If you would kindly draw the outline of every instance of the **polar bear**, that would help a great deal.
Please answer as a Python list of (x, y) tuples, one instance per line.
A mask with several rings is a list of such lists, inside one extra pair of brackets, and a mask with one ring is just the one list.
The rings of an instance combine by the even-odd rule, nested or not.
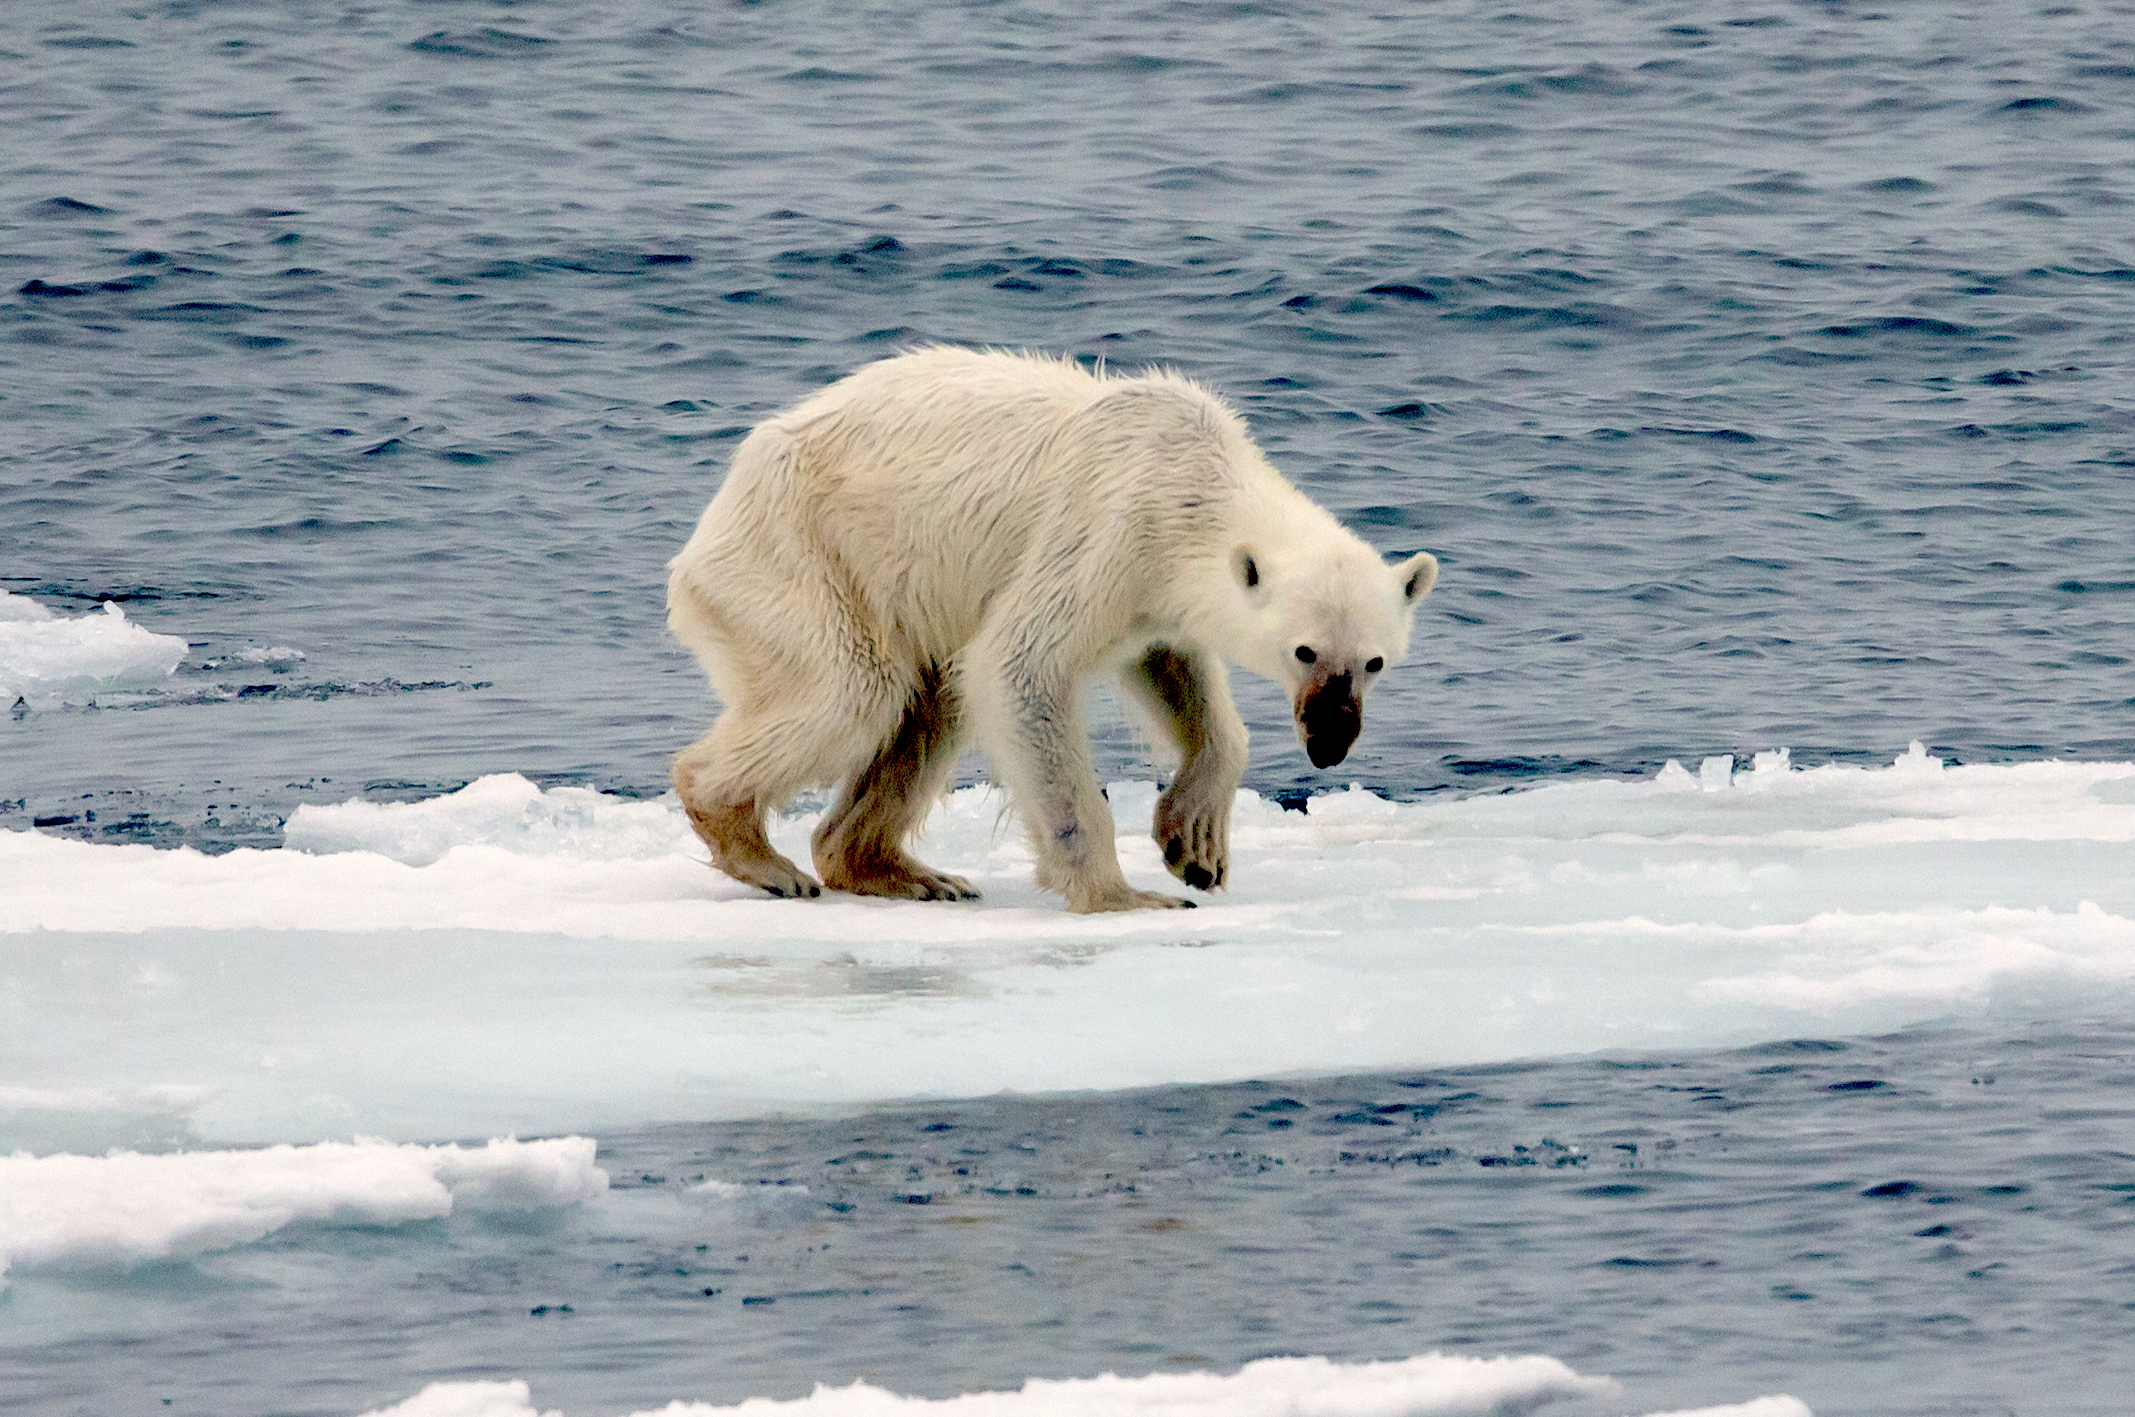
[[(1038, 882), (1080, 913), (1193, 904), (1127, 883), (1079, 714), (1081, 689), (1094, 675), (1115, 674), (1181, 757), (1152, 829), (1171, 874), (1203, 891), (1226, 884), (1230, 810), (1246, 759), (1248, 735), (1228, 691), (1226, 661), (1283, 685), (1306, 753), (1322, 769), (1340, 762), (1359, 732), (1365, 693), (1406, 650), (1414, 605), (1434, 586), (1438, 563), (1426, 552), (1391, 566), (1273, 470), (1227, 404), (1168, 371), (1123, 377), (1040, 356), (934, 347), (869, 365), (750, 432), (686, 546), (670, 563), (669, 626), (704, 666), (725, 709), (709, 733), (677, 756), (672, 777), (689, 819), (722, 872), (779, 896), (817, 896), (822, 888), (911, 899), (977, 899), (969, 881), (924, 866), (906, 851), (969, 735), (985, 749), (1035, 845)], [(837, 794), (811, 841), (821, 885), (770, 846), (764, 817), (809, 787), (836, 784)]]

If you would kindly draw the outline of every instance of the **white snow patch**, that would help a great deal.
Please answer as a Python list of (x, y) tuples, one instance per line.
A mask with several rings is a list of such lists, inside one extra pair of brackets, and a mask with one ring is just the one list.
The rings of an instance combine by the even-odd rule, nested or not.
[(203, 661), (201, 668), (208, 670), (214, 670), (233, 665), (257, 665), (284, 668), (307, 659), (303, 652), (291, 646), (277, 645), (264, 647), (253, 646), (240, 649), (213, 660)]
[(575, 857), (584, 860), (653, 860), (694, 853), (702, 856), (687, 821), (671, 802), (633, 802), (575, 786), (543, 790), (517, 773), (486, 776), (451, 794), (411, 803), (372, 803), (359, 800), (333, 805), (300, 805), (286, 824), (285, 839), (290, 848), (313, 854), (368, 852), (410, 865), (427, 867), (456, 847), (498, 847), (518, 855)]
[[(1557, 1360), (1538, 1356), (1478, 1358), (1433, 1353), (1391, 1362), (1347, 1364), (1320, 1357), (1270, 1358), (1247, 1364), (1235, 1374), (1192, 1373), (1062, 1380), (1028, 1379), (1020, 1390), (971, 1393), (945, 1399), (906, 1397), (860, 1382), (842, 1388), (819, 1385), (811, 1396), (792, 1400), (752, 1398), (731, 1407), (679, 1401), (632, 1417), (1460, 1417), (1525, 1414), (1560, 1398), (1614, 1395), (1619, 1386), (1607, 1377), (1583, 1377)], [(373, 1412), (367, 1417), (560, 1417), (535, 1411), (526, 1382), (435, 1383), (401, 1404)], [(1776, 1409), (1742, 1417), (1791, 1417)]]
[(0, 707), (22, 699), (34, 707), (85, 701), (100, 692), (152, 688), (171, 676), (189, 647), (183, 638), (154, 634), (130, 622), (116, 602), (105, 602), (101, 613), (57, 618), (35, 601), (0, 592)]
[(50, 611), (41, 604), (27, 597), (0, 591), (0, 623), (17, 622), (46, 622), (53, 618)]
[(593, 1200), (607, 1188), (607, 1174), (593, 1165), (596, 1143), (586, 1137), (525, 1141), (494, 1139), (482, 1147), (394, 1145), (373, 1140), (247, 1150), (98, 1156), (17, 1154), (0, 1159), (0, 1268), (128, 1265), (183, 1257), (247, 1244), (299, 1221), (381, 1226), (441, 1217), (459, 1209), (526, 1210)]
[[(1944, 766), (1915, 746), (1887, 768), (1795, 767), (1783, 751), (1695, 774), (1673, 763), (1652, 779), (1569, 781), (1520, 792), (1395, 804), (1356, 789), (1321, 796), (1302, 815), (1241, 792), (1234, 817), (1232, 887), (1192, 911), (1075, 917), (1031, 884), (1030, 854), (991, 791), (960, 790), (936, 809), (919, 854), (980, 884), (984, 904), (773, 900), (711, 872), (678, 807), (495, 776), (426, 802), (303, 808), (288, 828), (295, 850), (240, 850), (218, 857), (0, 831), (0, 931), (25, 934), (0, 957), (0, 1074), (11, 1088), (87, 1099), (191, 1088), (193, 1134), (220, 1142), (537, 1133), (920, 1097), (1154, 1085), (1864, 1033), (1982, 1015), (2071, 1016), (2135, 1000), (2135, 763)], [(1122, 861), (1136, 884), (1175, 890), (1146, 831), (1155, 787), (1114, 784)], [(0, 1105), (0, 1147), (66, 1134), (51, 1109), (23, 1132)], [(780, 849), (803, 860), (815, 816), (801, 812), (773, 825)]]
[(1813, 1417), (1812, 1411), (1805, 1403), (1788, 1395), (1772, 1395), (1758, 1398), (1745, 1403), (1657, 1414), (1652, 1417)]

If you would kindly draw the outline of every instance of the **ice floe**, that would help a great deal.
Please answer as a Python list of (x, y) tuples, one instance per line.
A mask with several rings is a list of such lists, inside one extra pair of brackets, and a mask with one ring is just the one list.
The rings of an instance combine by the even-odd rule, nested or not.
[(606, 1191), (608, 1175), (594, 1165), (596, 1143), (586, 1137), (529, 1141), (496, 1138), (482, 1147), (396, 1145), (373, 1141), (201, 1152), (0, 1157), (0, 1269), (57, 1266), (120, 1266), (175, 1259), (247, 1244), (301, 1221), (385, 1226), (446, 1216), (458, 1210), (528, 1210), (587, 1201)]
[[(1270, 1358), (1247, 1364), (1234, 1374), (1192, 1373), (1062, 1380), (1029, 1379), (1020, 1390), (970, 1393), (945, 1399), (906, 1397), (861, 1382), (843, 1387), (818, 1386), (810, 1396), (791, 1400), (753, 1398), (729, 1407), (679, 1401), (632, 1417), (1514, 1417), (1566, 1398), (1612, 1396), (1619, 1388), (1609, 1378), (1581, 1376), (1558, 1360), (1539, 1356), (1480, 1358), (1432, 1353), (1390, 1362), (1336, 1363), (1322, 1357)], [(529, 1384), (515, 1381), (436, 1383), (403, 1402), (366, 1417), (563, 1417), (534, 1408)], [(1807, 1406), (1788, 1396), (1770, 1396), (1743, 1404), (1656, 1417), (1812, 1417)]]
[[(1232, 886), (1194, 911), (1075, 917), (1031, 884), (1029, 852), (990, 791), (960, 790), (934, 812), (921, 855), (980, 884), (987, 900), (960, 906), (855, 899), (774, 901), (711, 872), (678, 807), (495, 776), (426, 802), (305, 807), (288, 824), (289, 849), (203, 854), (0, 832), (0, 1013), (0, 1145), (148, 1145), (181, 1095), (191, 1137), (218, 1143), (319, 1140), (371, 1133), (401, 1140), (594, 1130), (604, 1125), (921, 1097), (1151, 1085), (1861, 1033), (1984, 1015), (2073, 1016), (2135, 995), (2135, 763), (1943, 764), (1914, 746), (1887, 768), (1795, 767), (1783, 752), (1667, 769), (1650, 779), (1567, 781), (1517, 792), (1396, 804), (1357, 790), (1321, 795), (1302, 814), (1242, 792), (1233, 833)], [(1174, 890), (1145, 831), (1156, 788), (1127, 782), (1110, 789), (1130, 878)], [(802, 858), (815, 817), (802, 811), (775, 824), (780, 848)], [(136, 1115), (108, 1100), (156, 1098)]]
[(117, 603), (105, 602), (101, 612), (61, 618), (30, 598), (0, 592), (0, 707), (20, 700), (34, 707), (87, 700), (101, 692), (153, 688), (170, 677), (189, 649), (184, 638), (154, 634), (129, 621)]

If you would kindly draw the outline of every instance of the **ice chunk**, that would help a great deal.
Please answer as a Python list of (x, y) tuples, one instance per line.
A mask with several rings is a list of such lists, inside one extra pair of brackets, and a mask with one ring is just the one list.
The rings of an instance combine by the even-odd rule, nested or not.
[(417, 802), (380, 804), (357, 800), (335, 805), (300, 805), (286, 824), (285, 839), (290, 847), (313, 854), (365, 851), (412, 865), (430, 865), (459, 845), (496, 846), (521, 855), (567, 855), (590, 860), (652, 859), (687, 854), (694, 849), (694, 836), (674, 806), (624, 800), (583, 788), (561, 787), (544, 791), (517, 773), (485, 776), (450, 794)]
[(216, 662), (205, 664), (205, 668), (215, 668), (225, 664), (240, 664), (284, 667), (305, 660), (305, 653), (290, 646), (277, 645), (265, 647), (251, 646), (229, 653)]
[[(1687, 771), (1395, 805), (1355, 790), (1325, 795), (1300, 814), (1242, 792), (1235, 803), (1231, 884), (1194, 911), (1075, 917), (1032, 884), (1030, 851), (995, 793), (964, 789), (935, 810), (919, 854), (987, 892), (972, 906), (857, 899), (775, 901), (711, 872), (678, 807), (498, 777), (422, 803), (305, 809), (291, 831), (309, 850), (239, 850), (220, 857), (0, 831), (0, 930), (48, 933), (0, 956), (0, 1079), (51, 1098), (139, 1096), (156, 1087), (190, 1089), (185, 1116), (124, 1132), (102, 1106), (0, 1110), (0, 1145), (93, 1150), (140, 1136), (220, 1142), (315, 1141), (360, 1130), (401, 1140), (595, 1130), (603, 1125), (936, 1096), (1211, 1082), (1250, 1076), (1465, 1064), (1598, 1050), (1715, 1047), (2003, 1013), (2069, 1017), (2135, 999), (2135, 763), (1800, 768), (1768, 759), (1709, 792)], [(1147, 833), (1153, 786), (1123, 783), (1111, 793), (1129, 879), (1176, 892)], [(804, 860), (816, 816), (800, 812), (773, 823), (779, 849)]]
[(1654, 783), (1657, 789), (1670, 792), (1689, 792), (1699, 790), (1699, 783), (1676, 759), (1669, 759), (1655, 776)]
[(1943, 760), (1929, 756), (1918, 739), (1910, 741), (1906, 752), (1893, 761), (1893, 769), (1913, 774), (1932, 774), (1940, 772), (1944, 766)]
[(0, 1274), (11, 1266), (124, 1265), (186, 1256), (246, 1244), (301, 1220), (386, 1226), (448, 1215), (456, 1209), (523, 1210), (590, 1200), (607, 1188), (607, 1174), (594, 1166), (595, 1142), (582, 1136), (535, 1141), (493, 1140), (483, 1147), (393, 1145), (376, 1141), (189, 1153), (31, 1156), (22, 1152), (0, 1159)]
[(307, 658), (302, 651), (287, 645), (264, 646), (248, 646), (202, 662), (200, 667), (204, 670), (215, 671), (235, 666), (254, 666), (265, 667), (282, 674)]
[(502, 1382), (459, 1382), (432, 1384), (413, 1397), (390, 1408), (378, 1410), (366, 1417), (562, 1417), (558, 1412), (539, 1413), (530, 1405), (531, 1393), (529, 1385), (520, 1379)]
[(27, 597), (0, 591), (0, 623), (45, 622), (53, 618), (50, 611), (41, 604)]
[(69, 618), (55, 617), (35, 602), (7, 594), (0, 602), (0, 707), (22, 699), (33, 706), (85, 701), (100, 692), (153, 688), (173, 673), (189, 649), (185, 639), (151, 633), (129, 622), (116, 602), (105, 602), (102, 612)]
[[(679, 1401), (638, 1417), (1461, 1417), (1528, 1413), (1560, 1398), (1613, 1396), (1619, 1386), (1606, 1377), (1583, 1377), (1556, 1359), (1538, 1356), (1481, 1358), (1433, 1353), (1390, 1362), (1337, 1363), (1323, 1357), (1268, 1358), (1247, 1364), (1235, 1374), (1191, 1373), (1061, 1380), (1031, 1378), (1017, 1391), (978, 1392), (945, 1399), (906, 1397), (861, 1383), (839, 1388), (819, 1385), (811, 1396), (787, 1401), (753, 1398), (733, 1407)], [(536, 1413), (526, 1383), (434, 1383), (412, 1398), (367, 1417), (558, 1417)], [(1741, 1417), (1790, 1417), (1794, 1409), (1753, 1412), (1745, 1408)]]
[(1792, 769), (1790, 748), (1781, 747), (1774, 750), (1760, 751), (1753, 756), (1751, 771), (1735, 776), (1732, 785), (1739, 789), (1752, 792), (1768, 791), (1781, 786)]

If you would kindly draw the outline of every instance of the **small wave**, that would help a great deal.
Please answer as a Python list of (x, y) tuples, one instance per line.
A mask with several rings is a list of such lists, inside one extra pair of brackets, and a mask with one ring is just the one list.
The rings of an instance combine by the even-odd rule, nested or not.
[(1836, 324), (1823, 327), (1815, 333), (1835, 338), (1857, 338), (1874, 335), (1893, 335), (1941, 338), (1969, 337), (1980, 333), (1976, 327), (1927, 317), (1901, 316), (1897, 317), (1882, 317), (1852, 324)]
[(1532, 329), (1626, 327), (1644, 323), (1643, 318), (1630, 310), (1618, 306), (1582, 303), (1544, 307), (1500, 302), (1482, 306), (1449, 305), (1442, 314), (1443, 319)]
[(1639, 432), (1677, 437), (1701, 438), (1719, 442), (1746, 444), (1757, 442), (1753, 435), (1731, 428), (1704, 429), (1648, 425), (1639, 427)]
[(864, 72), (843, 71), (820, 66), (811, 66), (781, 75), (782, 82), (812, 84), (858, 84), (882, 82), (883, 75)]
[(1524, 131), (1515, 125), (1497, 122), (1478, 122), (1456, 121), (1422, 124), (1408, 130), (1414, 135), (1467, 141), (1518, 136)]
[(1185, 164), (1168, 166), (1143, 174), (1140, 183), (1144, 189), (1155, 191), (1178, 191), (1241, 185), (1241, 178), (1227, 164)]
[(2053, 96), (2030, 96), (2016, 99), (2002, 105), (1998, 111), (2008, 113), (2041, 113), (2045, 112), (2088, 113), (2096, 111), (2092, 106), (2076, 100)]
[(57, 196), (36, 204), (30, 209), (35, 215), (65, 219), (86, 215), (109, 215), (107, 208), (65, 196)]
[(493, 59), (519, 58), (543, 53), (555, 46), (555, 41), (539, 36), (487, 27), (471, 32), (437, 31), (410, 42), (406, 47), (417, 53), (460, 58)]
[(269, 313), (265, 308), (248, 304), (232, 302), (187, 301), (137, 313), (137, 319), (210, 324), (229, 324), (238, 322), (250, 316)]
[(2015, 214), (2053, 218), (2066, 217), (2065, 210), (2050, 203), (2028, 198), (2003, 198), (1995, 201), (1991, 204), (1994, 209)]
[(157, 282), (154, 276), (144, 274), (121, 279), (73, 284), (51, 284), (40, 278), (33, 278), (18, 289), (18, 294), (38, 298), (60, 298), (81, 296), (99, 292), (122, 293), (149, 288)]

